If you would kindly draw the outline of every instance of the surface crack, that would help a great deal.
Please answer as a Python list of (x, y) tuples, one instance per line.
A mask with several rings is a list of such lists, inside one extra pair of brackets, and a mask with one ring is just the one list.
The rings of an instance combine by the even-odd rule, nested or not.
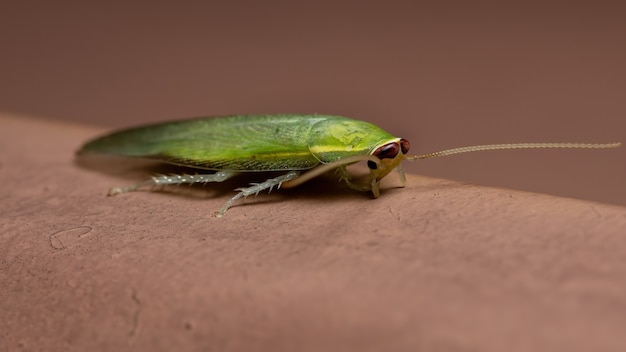
[(141, 310), (141, 302), (138, 296), (138, 293), (136, 289), (132, 290), (131, 298), (135, 304), (136, 306), (135, 313), (134, 311), (133, 317), (133, 321), (131, 330), (128, 335), (133, 337), (137, 335), (139, 327), (139, 321)]

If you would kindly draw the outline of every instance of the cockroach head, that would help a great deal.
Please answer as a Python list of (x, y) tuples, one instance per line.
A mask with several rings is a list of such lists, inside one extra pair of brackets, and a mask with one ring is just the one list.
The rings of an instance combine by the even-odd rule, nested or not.
[(408, 140), (400, 138), (397, 138), (390, 141), (385, 141), (374, 148), (370, 154), (371, 155), (380, 159), (380, 163), (377, 164), (372, 161), (368, 161), (368, 165), (371, 175), (377, 181), (379, 181), (395, 168), (405, 159), (410, 147)]

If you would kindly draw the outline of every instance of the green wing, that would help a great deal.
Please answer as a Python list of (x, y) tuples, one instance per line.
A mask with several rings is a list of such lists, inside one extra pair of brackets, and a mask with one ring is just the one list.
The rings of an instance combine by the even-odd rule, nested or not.
[(83, 146), (79, 153), (96, 153), (123, 156), (149, 158), (171, 163), (207, 169), (245, 171), (296, 170), (309, 169), (321, 163), (310, 151), (307, 144), (310, 129), (317, 122), (340, 117), (320, 115), (238, 115), (214, 118), (205, 118), (165, 123), (130, 129), (112, 133), (89, 142)]

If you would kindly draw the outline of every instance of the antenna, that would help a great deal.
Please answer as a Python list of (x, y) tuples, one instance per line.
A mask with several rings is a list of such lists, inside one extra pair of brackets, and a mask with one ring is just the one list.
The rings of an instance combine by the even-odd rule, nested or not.
[(409, 160), (425, 159), (451, 155), (470, 152), (495, 150), (514, 149), (539, 149), (554, 148), (577, 149), (596, 149), (617, 148), (622, 144), (618, 142), (619, 143), (607, 143), (603, 144), (585, 143), (523, 143), (501, 144), (480, 145), (455, 148), (441, 151), (418, 155), (408, 156), (405, 158)]

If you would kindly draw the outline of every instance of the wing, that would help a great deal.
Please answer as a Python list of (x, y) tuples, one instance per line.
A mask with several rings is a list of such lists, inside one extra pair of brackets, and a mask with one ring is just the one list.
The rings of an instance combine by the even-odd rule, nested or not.
[(312, 126), (317, 122), (333, 117), (322, 115), (236, 115), (223, 117), (186, 120), (159, 124), (119, 131), (93, 140), (84, 145), (79, 154), (93, 153), (154, 159), (170, 163), (206, 169), (244, 171), (296, 170), (309, 169), (321, 163), (308, 149), (308, 136)]

